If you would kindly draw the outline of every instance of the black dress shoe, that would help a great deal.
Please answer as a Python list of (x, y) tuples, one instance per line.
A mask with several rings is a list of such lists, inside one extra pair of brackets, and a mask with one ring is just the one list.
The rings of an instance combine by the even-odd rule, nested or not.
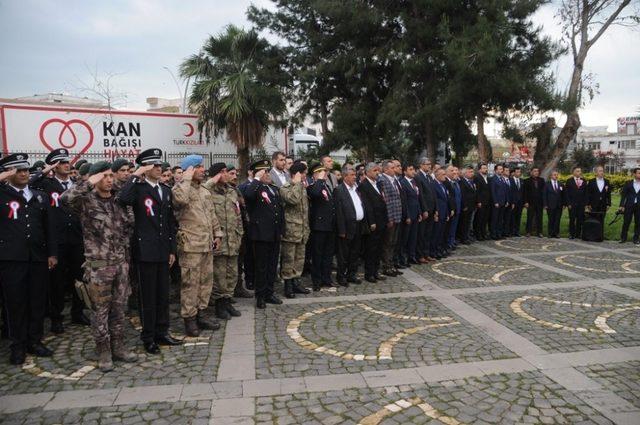
[(80, 313), (80, 314), (73, 316), (71, 320), (71, 323), (83, 326), (90, 326), (91, 324), (90, 320), (88, 319), (84, 313)]
[(315, 292), (320, 291), (322, 285), (319, 283), (315, 282), (313, 283), (312, 284), (312, 290)]
[(293, 292), (296, 294), (308, 294), (312, 291), (302, 286), (301, 285), (300, 281), (296, 278), (297, 279), (293, 279)]
[(395, 268), (398, 269), (404, 269), (408, 267), (408, 265), (403, 263), (397, 263), (399, 264), (395, 264)]
[(322, 286), (329, 287), (337, 288), (339, 285), (335, 282), (333, 281), (323, 282)]
[(377, 279), (373, 276), (365, 276), (365, 280), (368, 282), (372, 283), (376, 283), (377, 281)]
[(386, 277), (379, 274), (376, 274), (373, 276), (376, 280), (381, 281), (385, 281), (386, 279)]
[(51, 322), (51, 332), (55, 334), (60, 334), (64, 333), (64, 326), (62, 321), (57, 321), (57, 320)]
[(259, 297), (257, 298), (256, 299), (256, 308), (260, 309), (264, 309), (266, 308), (266, 304), (264, 299), (265, 298)]
[(16, 349), (11, 349), (10, 360), (10, 364), (15, 365), (23, 365), (26, 360), (26, 355), (24, 349), (20, 348), (14, 348)]
[(360, 279), (355, 276), (350, 276), (352, 277), (347, 277), (347, 282), (350, 283), (356, 284), (360, 284), (362, 283), (361, 279)]
[(156, 354), (160, 353), (160, 349), (158, 345), (154, 342), (145, 342), (144, 344), (144, 348), (147, 353), (152, 354)]
[(338, 285), (342, 286), (343, 287), (347, 288), (349, 287), (349, 283), (344, 279), (338, 279)]
[(154, 338), (155, 343), (161, 346), (173, 346), (182, 345), (183, 341), (174, 338), (167, 334), (159, 337)]
[(53, 351), (51, 350), (41, 343), (34, 343), (36, 344), (31, 344), (27, 346), (27, 352), (34, 355), (38, 357), (50, 357), (53, 355)]
[(265, 302), (271, 304), (281, 304), (284, 302), (275, 295), (273, 294), (268, 297), (264, 299)]
[(396, 276), (403, 275), (403, 272), (399, 270), (394, 270), (394, 271), (396, 274)]
[(398, 273), (395, 273), (397, 272), (391, 269), (385, 269), (387, 270), (383, 270), (382, 273), (387, 276), (392, 277), (398, 276)]

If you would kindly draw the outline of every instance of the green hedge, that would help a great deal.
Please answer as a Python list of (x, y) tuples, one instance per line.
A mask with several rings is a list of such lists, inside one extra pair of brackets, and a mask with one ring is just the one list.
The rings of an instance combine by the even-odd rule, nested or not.
[[(631, 180), (631, 176), (624, 174), (609, 174), (604, 177), (609, 181), (613, 191), (618, 193), (622, 188), (625, 183)], [(573, 174), (559, 174), (559, 182), (565, 183)], [(584, 173), (583, 178), (587, 180), (591, 180), (595, 177), (593, 173)]]

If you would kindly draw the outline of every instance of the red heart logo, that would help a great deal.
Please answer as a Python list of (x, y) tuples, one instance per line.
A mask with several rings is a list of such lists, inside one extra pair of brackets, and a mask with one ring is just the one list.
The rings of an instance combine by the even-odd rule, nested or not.
[[(80, 152), (70, 160), (73, 165), (89, 148), (92, 144), (94, 139), (94, 135), (90, 126), (85, 122), (78, 119), (74, 119), (66, 121), (58, 118), (53, 118), (44, 122), (40, 128), (39, 135), (41, 143), (50, 151), (54, 150), (57, 146), (71, 150), (75, 148)], [(51, 140), (56, 140), (57, 143), (50, 143)], [(85, 141), (84, 145), (81, 141)]]

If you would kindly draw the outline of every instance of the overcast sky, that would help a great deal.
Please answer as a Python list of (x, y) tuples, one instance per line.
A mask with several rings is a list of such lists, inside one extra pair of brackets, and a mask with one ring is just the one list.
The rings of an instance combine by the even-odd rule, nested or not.
[[(247, 25), (245, 11), (250, 3), (265, 6), (272, 4), (267, 0), (113, 0), (100, 2), (56, 0), (0, 0), (0, 99), (52, 92), (63, 92), (75, 95), (79, 94), (80, 81), (91, 82), (89, 69), (96, 69), (101, 73), (117, 73), (112, 82), (116, 91), (128, 94), (126, 109), (146, 109), (146, 97), (178, 98), (180, 93), (165, 66), (177, 74), (178, 64), (187, 56), (198, 51), (207, 35), (219, 33), (226, 24)], [(640, 32), (624, 28), (612, 28), (593, 48), (587, 60), (586, 71), (594, 73), (600, 86), (600, 94), (581, 113), (583, 125), (608, 125), (614, 131), (616, 117), (640, 114)], [(553, 6), (547, 6), (536, 15), (536, 22), (555, 38), (559, 35)], [(561, 60), (553, 69), (559, 79), (559, 87), (564, 87), (571, 70), (569, 60)]]

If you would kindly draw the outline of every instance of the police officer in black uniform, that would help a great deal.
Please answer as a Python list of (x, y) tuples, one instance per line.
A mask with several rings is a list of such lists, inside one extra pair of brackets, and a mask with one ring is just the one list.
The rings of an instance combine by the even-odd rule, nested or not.
[(6, 156), (0, 160), (0, 181), (7, 182), (0, 185), (0, 286), (5, 304), (9, 335), (11, 342), (10, 362), (16, 366), (25, 362), (25, 352), (42, 357), (52, 356), (52, 351), (42, 344), (44, 314), (46, 309), (46, 290), (48, 283), (48, 271), (55, 267), (57, 252), (53, 220), (48, 194), (29, 187), (29, 170), (28, 155), (19, 153)]
[[(121, 203), (132, 207), (135, 219), (133, 243), (133, 259), (136, 264), (138, 276), (140, 305), (140, 315), (143, 328), (141, 335), (145, 350), (151, 354), (159, 353), (159, 345), (178, 345), (182, 342), (169, 336), (169, 268), (175, 262), (176, 248), (176, 234), (175, 221), (172, 208), (171, 188), (159, 182), (162, 172), (162, 151), (158, 149), (148, 149), (139, 154), (135, 161), (140, 166), (122, 187), (118, 195)], [(145, 181), (141, 180), (144, 173)]]
[(271, 163), (267, 160), (262, 160), (251, 164), (250, 168), (253, 172), (254, 178), (244, 191), (245, 200), (250, 220), (249, 227), (249, 238), (253, 248), (255, 289), (256, 304), (257, 308), (264, 309), (267, 303), (276, 304), (282, 304), (282, 301), (274, 294), (274, 283), (276, 279), (281, 239), (284, 232), (284, 211), (278, 189), (271, 181), (271, 177), (269, 171)]
[[(82, 231), (79, 217), (72, 209), (62, 203), (61, 198), (62, 194), (73, 187), (74, 183), (70, 178), (70, 161), (68, 149), (61, 148), (51, 151), (45, 159), (47, 166), (41, 173), (35, 173), (30, 183), (33, 187), (45, 192), (48, 196), (55, 224), (58, 258), (58, 266), (51, 271), (51, 282), (49, 296), (49, 313), (51, 321), (51, 331), (58, 334), (64, 332), (63, 317), (64, 302), (66, 294), (70, 292), (72, 296), (71, 317), (72, 323), (89, 326), (90, 322), (83, 312), (84, 304), (78, 296), (74, 286), (75, 280), (83, 280), (82, 266), (84, 258)], [(54, 172), (54, 177), (47, 177), (48, 172), (52, 168)]]
[(336, 211), (333, 195), (326, 183), (327, 169), (320, 163), (311, 164), (309, 168), (312, 174), (313, 181), (307, 188), (310, 208), (311, 252), (312, 259), (311, 270), (313, 290), (318, 291), (321, 286), (336, 287), (331, 277), (332, 261), (335, 249)]

